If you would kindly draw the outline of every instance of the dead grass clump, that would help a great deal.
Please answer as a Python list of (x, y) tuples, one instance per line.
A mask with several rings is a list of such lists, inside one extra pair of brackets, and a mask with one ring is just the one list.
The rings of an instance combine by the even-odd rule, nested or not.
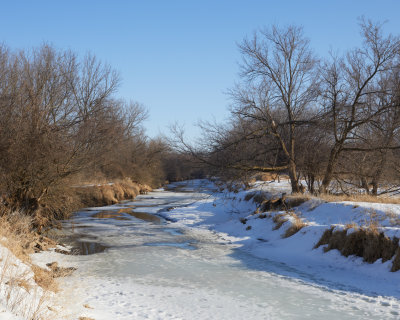
[(297, 207), (308, 201), (312, 198), (311, 196), (302, 194), (292, 194), (288, 196), (287, 195), (285, 202), (287, 208), (289, 209)]
[[(364, 249), (366, 238), (366, 234), (364, 230), (360, 229), (353, 232), (348, 235), (346, 234), (345, 240), (343, 245), (340, 249), (340, 247), (336, 248), (336, 249), (340, 250), (341, 254), (347, 257), (350, 255), (354, 255), (358, 256), (363, 257), (365, 248)], [(371, 245), (373, 245), (372, 242)]]
[(275, 224), (275, 228), (274, 226), (273, 230), (278, 230), (284, 223), (288, 221), (288, 217), (287, 219), (286, 214), (278, 214), (273, 217), (273, 221)]
[(143, 184), (138, 184), (139, 188), (140, 195), (141, 194), (147, 194), (147, 193), (152, 191), (153, 190), (149, 185)]
[(81, 206), (87, 207), (91, 207), (114, 204), (122, 200), (134, 199), (137, 195), (146, 193), (152, 190), (149, 186), (133, 182), (129, 179), (124, 179), (124, 180), (116, 182), (112, 184), (97, 185), (91, 186), (76, 187), (76, 193), (81, 202)]
[(32, 217), (28, 216), (16, 211), (0, 217), (0, 240), (1, 244), (8, 248), (16, 257), (25, 262), (29, 262), (30, 260), (29, 254), (34, 252), (33, 248), (36, 243), (38, 239), (38, 235), (32, 230)]
[(325, 230), (321, 237), (317, 243), (314, 247), (314, 249), (315, 249), (322, 245), (326, 245), (329, 244), (330, 240), (331, 239), (334, 228), (335, 227), (331, 227), (330, 229)]
[(115, 197), (115, 193), (114, 186), (106, 185), (102, 186), (100, 186), (100, 190), (102, 195), (102, 205), (109, 205), (114, 204), (118, 202), (117, 198)]
[(328, 247), (323, 250), (326, 252), (330, 250), (335, 249), (341, 250), (342, 249), (344, 245), (346, 240), (346, 236), (347, 230), (343, 229), (345, 230), (340, 230), (332, 232), (332, 234), (329, 240)]
[(31, 268), (34, 273), (34, 279), (37, 284), (45, 290), (47, 291), (58, 292), (58, 286), (53, 275), (53, 272), (42, 268), (36, 265), (31, 265)]
[(325, 194), (320, 194), (318, 197), (328, 202), (349, 201), (356, 202), (360, 202), (381, 203), (396, 204), (400, 204), (400, 197), (379, 196), (375, 196), (366, 194), (353, 194), (347, 195), (341, 194), (343, 195)]
[(283, 197), (274, 199), (266, 200), (262, 202), (260, 208), (261, 212), (272, 211), (282, 210), (286, 210), (288, 209), (286, 205), (286, 199), (284, 195)]
[(254, 176), (255, 180), (260, 181), (275, 181), (277, 179), (278, 175), (279, 174), (273, 173), (259, 173), (261, 174), (257, 174)]
[(348, 222), (345, 226), (346, 231), (348, 229), (358, 229), (359, 227), (359, 225), (357, 223), (353, 222), (349, 223)]
[(71, 275), (76, 269), (77, 268), (71, 267), (66, 267), (68, 268), (63, 267), (59, 267), (57, 262), (54, 262), (46, 264), (50, 269), (52, 273), (53, 278), (65, 277)]
[[(350, 225), (343, 230), (333, 231), (333, 228), (326, 230), (314, 248), (316, 248), (322, 245), (328, 245), (324, 250), (326, 252), (333, 249), (339, 250), (342, 255), (347, 257), (351, 255), (362, 257), (365, 262), (372, 263), (380, 259), (384, 262), (392, 259), (399, 247), (399, 239), (395, 237), (392, 239), (388, 237), (382, 232), (380, 232), (376, 224), (372, 224), (372, 225), (361, 227)], [(350, 233), (347, 232), (350, 227), (356, 230)], [(393, 265), (395, 265), (396, 259), (400, 259), (396, 257), (394, 260)]]
[(49, 270), (45, 269), (33, 264), (32, 263), (31, 268), (34, 274), (34, 279), (36, 283), (46, 291), (58, 292), (59, 288), (57, 283), (54, 279), (61, 277), (65, 277), (70, 275), (77, 269), (72, 267), (65, 268), (63, 267), (59, 267), (57, 262), (53, 262), (46, 265), (51, 269)]
[(397, 249), (399, 248), (399, 240), (396, 236), (391, 239), (385, 236), (386, 237), (383, 237), (381, 245), (382, 251), (382, 256), (381, 254), (382, 260), (382, 262), (385, 262), (391, 259), (392, 259), (395, 254)]
[(294, 219), (292, 222), (291, 226), (287, 229), (283, 237), (286, 238), (287, 238), (295, 234), (299, 231), (304, 227), (308, 225), (302, 221), (297, 215), (293, 213), (292, 215)]
[(28, 293), (31, 289), (31, 286), (26, 279), (21, 278), (16, 281), (16, 285), (20, 287), (25, 289)]
[(86, 187), (77, 187), (76, 189), (76, 193), (79, 199), (80, 199), (81, 205), (83, 207), (89, 207), (102, 205), (102, 199), (103, 197), (100, 189), (96, 186), (90, 186)]
[(125, 193), (123, 189), (121, 184), (119, 183), (117, 183), (112, 186), (112, 187), (114, 194), (114, 198), (118, 201), (120, 201), (125, 199)]
[[(144, 192), (151, 191), (151, 190), (152, 189), (148, 190), (149, 186), (144, 186), (142, 187), (138, 184), (133, 182), (129, 179), (125, 179), (117, 183), (121, 188), (124, 194), (124, 199), (129, 199), (133, 199), (138, 195), (139, 195), (142, 189), (146, 190)], [(119, 199), (119, 200), (123, 200), (123, 199)]]
[(394, 259), (393, 260), (392, 269), (391, 267), (391, 272), (395, 272), (399, 270), (400, 270), (400, 249), (399, 247), (396, 251), (396, 254)]

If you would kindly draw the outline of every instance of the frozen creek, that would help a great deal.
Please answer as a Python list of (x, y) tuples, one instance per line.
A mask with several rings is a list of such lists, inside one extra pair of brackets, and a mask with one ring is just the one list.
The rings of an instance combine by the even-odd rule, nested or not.
[[(156, 191), (139, 197), (134, 201), (107, 207), (87, 209), (76, 213), (75, 218), (64, 223), (66, 238), (85, 253), (97, 253), (86, 255), (63, 256), (63, 262), (78, 265), (78, 270), (70, 277), (63, 280), (70, 296), (66, 307), (96, 319), (328, 319), (395, 319), (399, 317), (398, 300), (364, 295), (350, 290), (343, 290), (340, 284), (323, 285), (311, 276), (281, 263), (255, 257), (244, 251), (222, 234), (199, 227), (189, 227), (177, 221), (169, 221), (162, 218), (167, 212), (175, 207), (181, 207), (210, 196), (207, 190), (192, 190), (188, 188), (171, 191)], [(87, 307), (79, 309), (77, 305)]]

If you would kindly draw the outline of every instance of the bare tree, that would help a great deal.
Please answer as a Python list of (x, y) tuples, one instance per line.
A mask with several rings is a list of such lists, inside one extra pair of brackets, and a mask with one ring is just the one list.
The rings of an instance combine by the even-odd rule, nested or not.
[(274, 27), (270, 30), (265, 29), (255, 33), (251, 40), (245, 39), (240, 47), (243, 58), (242, 70), (241, 74), (244, 84), (233, 89), (231, 93), (235, 103), (232, 109), (233, 114), (244, 119), (249, 119), (259, 124), (250, 137), (269, 135), (276, 141), (285, 158), (285, 164), (278, 167), (266, 168), (271, 171), (281, 171), (286, 168), (291, 181), (292, 192), (300, 192), (296, 163), (296, 151), (297, 127), (309, 122), (306, 111), (311, 107), (316, 100), (318, 92), (317, 60), (309, 47), (309, 41), (304, 37), (302, 28), (294, 26), (283, 28)]
[(399, 49), (399, 40), (390, 35), (385, 37), (382, 32), (382, 26), (368, 21), (362, 21), (361, 28), (364, 42), (362, 48), (348, 52), (344, 59), (333, 58), (331, 62), (327, 63), (323, 66), (323, 109), (328, 129), (331, 135), (331, 146), (320, 191), (327, 192), (334, 175), (337, 165), (343, 152), (354, 150), (354, 142), (363, 126), (371, 122), (384, 112), (394, 107), (392, 104), (382, 104), (378, 100), (391, 94), (388, 88), (380, 85), (392, 68)]
[[(8, 202), (11, 206), (20, 207), (31, 213), (50, 205), (49, 198), (55, 199), (54, 192), (65, 185), (75, 175), (84, 171), (88, 172), (97, 165), (95, 171), (102, 172), (110, 164), (124, 162), (118, 158), (124, 155), (127, 159), (129, 152), (121, 153), (116, 152), (133, 144), (143, 133), (141, 125), (147, 114), (143, 107), (135, 103), (128, 104), (113, 97), (119, 82), (117, 73), (91, 55), (86, 56), (81, 62), (73, 52), (56, 50), (44, 44), (39, 48), (28, 51), (13, 52), (0, 45), (0, 182), (1, 192), (6, 193)], [(124, 163), (128, 169), (134, 165), (131, 160)]]

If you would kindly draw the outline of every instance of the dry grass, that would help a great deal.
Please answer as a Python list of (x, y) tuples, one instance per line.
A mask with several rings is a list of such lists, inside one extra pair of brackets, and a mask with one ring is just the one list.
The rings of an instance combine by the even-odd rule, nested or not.
[(281, 210), (286, 210), (294, 208), (299, 206), (305, 202), (311, 199), (312, 197), (307, 195), (301, 194), (284, 195), (279, 198), (269, 199), (268, 194), (263, 192), (253, 192), (247, 194), (244, 199), (247, 201), (254, 200), (252, 201), (259, 205), (258, 212), (274, 211)]
[(53, 278), (65, 277), (71, 275), (76, 269), (77, 268), (71, 267), (59, 267), (57, 262), (52, 262), (52, 263), (45, 264), (50, 268)]
[[(9, 252), (9, 255), (3, 258), (0, 268), (0, 281), (4, 291), (0, 293), (4, 299), (4, 302), (8, 310), (17, 315), (25, 319), (35, 319), (40, 320), (55, 319), (57, 314), (55, 309), (51, 308), (49, 305), (49, 291), (42, 287), (43, 291), (37, 286), (32, 284), (32, 274), (26, 271), (22, 271), (17, 265), (12, 262), (15, 258)], [(35, 272), (34, 280), (38, 281), (38, 276)], [(34, 266), (31, 265), (31, 270), (34, 271)]]
[[(24, 263), (30, 266), (34, 274), (34, 281), (45, 290), (56, 292), (57, 289), (52, 272), (41, 268), (31, 263), (30, 254), (38, 251), (45, 250), (56, 245), (55, 241), (38, 234), (32, 230), (32, 218), (19, 212), (14, 212), (0, 218), (0, 243), (7, 248), (20, 260)], [(22, 281), (24, 279), (18, 279)]]
[(330, 229), (326, 229), (317, 243), (314, 247), (314, 250), (322, 245), (328, 245), (332, 236), (333, 230), (335, 228), (331, 227)]
[(278, 178), (278, 174), (274, 173), (259, 173), (261, 174), (256, 174), (253, 178), (257, 181), (272, 181), (277, 179)]
[(278, 230), (284, 223), (288, 221), (288, 217), (287, 219), (286, 214), (278, 214), (273, 217), (273, 221), (275, 224), (275, 228), (274, 226), (273, 230)]
[(287, 210), (286, 201), (285, 197), (281, 197), (283, 198), (277, 198), (263, 201), (260, 206), (260, 210), (261, 212), (272, 211)]
[(19, 212), (13, 212), (6, 215), (0, 216), (0, 243), (4, 246), (8, 248), (16, 257), (25, 262), (30, 262), (29, 254), (34, 252), (34, 248), (37, 243), (39, 239), (38, 235), (32, 231), (32, 217), (23, 214)]
[(385, 212), (385, 216), (389, 221), (389, 223), (393, 226), (400, 226), (400, 217), (397, 213), (396, 215), (392, 210), (388, 210), (386, 211)]
[(288, 180), (289, 178), (289, 176), (287, 175), (275, 173), (265, 172), (264, 173), (260, 173), (256, 174), (252, 177), (252, 180), (259, 181), (269, 181), (284, 180)]
[(359, 202), (381, 203), (396, 204), (400, 204), (400, 197), (378, 196), (369, 195), (365, 194), (340, 195), (327, 194), (321, 194), (317, 197), (325, 201), (330, 202), (346, 201)]
[[(318, 197), (307, 194), (294, 193), (284, 197), (286, 209), (294, 208), (299, 206), (305, 202), (314, 199), (319, 199), (328, 202), (338, 202), (343, 201), (360, 202), (379, 203), (396, 204), (400, 204), (400, 197), (376, 196), (359, 194), (349, 195), (320, 194)], [(248, 201), (252, 199), (256, 203), (260, 204), (265, 203), (272, 201), (277, 201), (277, 199), (269, 200), (266, 194), (262, 192), (257, 192), (253, 193), (248, 193), (244, 199)], [(393, 219), (393, 223), (400, 225), (400, 220), (397, 215), (392, 214)], [(390, 215), (390, 212), (387, 213)]]
[[(7, 307), (10, 311), (27, 319), (56, 319), (56, 309), (49, 306), (51, 292), (58, 292), (58, 286), (55, 278), (68, 275), (72, 272), (71, 268), (61, 268), (54, 264), (50, 265), (50, 270), (44, 269), (36, 265), (32, 264), (30, 254), (42, 250), (55, 246), (56, 243), (50, 239), (36, 233), (32, 228), (32, 217), (23, 214), (18, 212), (13, 212), (0, 217), (0, 241), (1, 245), (9, 249), (9, 255), (5, 257), (0, 257), (0, 281), (7, 292), (2, 293), (6, 300), (5, 302)], [(23, 271), (22, 270), (30, 270), (22, 266), (17, 268), (17, 264), (13, 262), (15, 257), (28, 267), (33, 272)]]
[(124, 180), (116, 182), (112, 184), (98, 185), (80, 187), (76, 187), (76, 193), (80, 199), (82, 206), (89, 207), (107, 205), (115, 204), (122, 200), (133, 199), (138, 195), (146, 193), (152, 190), (149, 186), (140, 184), (132, 181), (128, 179), (124, 179)]
[(375, 196), (362, 194), (344, 195), (322, 194), (318, 195), (318, 197), (307, 194), (295, 193), (286, 197), (286, 204), (288, 209), (296, 207), (309, 200), (314, 199), (319, 199), (323, 200), (327, 202), (338, 202), (343, 201), (360, 202), (379, 203), (396, 204), (400, 204), (400, 197), (379, 196)]
[(47, 291), (58, 292), (59, 288), (54, 276), (53, 271), (42, 268), (36, 265), (32, 265), (31, 268), (34, 273), (34, 279), (37, 284), (45, 290)]
[(393, 260), (393, 262), (391, 270), (392, 272), (396, 272), (396, 271), (400, 270), (400, 248), (397, 248), (396, 252), (395, 257)]
[(296, 193), (286, 196), (286, 198), (285, 202), (288, 209), (291, 209), (297, 207), (306, 202), (312, 199), (312, 198), (310, 195), (298, 193)]
[[(342, 255), (346, 257), (352, 255), (362, 257), (365, 262), (372, 263), (382, 258), (382, 263), (393, 258), (399, 247), (399, 239), (395, 238), (391, 239), (381, 232), (375, 222), (367, 226), (360, 227), (354, 224), (347, 225), (344, 229), (335, 231), (331, 228), (325, 231), (314, 248), (317, 248), (322, 245), (327, 245), (324, 249), (325, 252), (334, 249), (339, 250)], [(400, 268), (400, 259), (396, 256), (393, 262), (392, 271), (397, 271), (397, 263)], [(350, 228), (354, 229), (352, 233), (347, 233)]]
[(304, 227), (308, 225), (302, 221), (296, 214), (292, 213), (292, 217), (294, 218), (291, 225), (286, 231), (283, 237), (286, 238), (287, 238), (295, 234), (299, 231)]

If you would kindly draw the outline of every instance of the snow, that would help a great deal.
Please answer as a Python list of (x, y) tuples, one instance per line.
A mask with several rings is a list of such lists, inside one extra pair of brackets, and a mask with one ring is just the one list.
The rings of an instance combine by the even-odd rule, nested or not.
[(35, 283), (33, 273), (30, 266), (19, 259), (6, 247), (0, 245), (0, 319), (13, 320), (46, 318), (59, 319), (61, 308), (54, 303), (54, 294), (44, 290)]
[[(344, 258), (335, 250), (323, 254), (323, 248), (313, 249), (324, 231), (334, 225), (338, 228), (343, 228), (345, 224), (355, 223), (359, 225), (363, 225), (371, 221), (379, 221), (385, 234), (391, 237), (400, 235), (400, 225), (395, 226), (387, 215), (389, 211), (392, 215), (400, 216), (400, 205), (392, 204), (353, 202), (345, 202), (327, 203), (313, 199), (296, 208), (296, 212), (308, 225), (296, 234), (288, 238), (282, 238), (286, 229), (290, 226), (290, 222), (286, 222), (279, 230), (273, 231), (275, 225), (270, 218), (260, 219), (254, 212), (257, 206), (251, 201), (247, 202), (243, 200), (246, 194), (256, 190), (271, 191), (272, 197), (288, 191), (289, 187), (288, 182), (265, 184), (257, 183), (252, 190), (243, 191), (236, 193), (214, 194), (213, 198), (207, 199), (190, 206), (163, 213), (170, 218), (177, 220), (181, 224), (192, 227), (208, 228), (229, 236), (232, 242), (241, 244), (241, 249), (258, 257), (271, 259), (287, 264), (301, 272), (313, 273), (313, 278), (318, 278), (318, 283), (323, 284), (333, 282), (339, 282), (341, 287), (348, 287), (355, 291), (376, 295), (391, 296), (400, 299), (400, 272), (390, 273), (391, 261), (383, 263), (379, 260), (372, 264), (366, 263), (359, 257)], [(243, 225), (239, 218), (247, 218), (247, 223)], [(251, 230), (246, 230), (247, 226), (251, 226)]]
[[(59, 302), (73, 319), (82, 316), (100, 319), (304, 319), (308, 318), (345, 319), (363, 319), (367, 318), (396, 319), (400, 314), (400, 272), (390, 273), (391, 261), (368, 264), (358, 257), (344, 257), (335, 249), (324, 254), (322, 247), (313, 249), (324, 231), (332, 226), (339, 230), (352, 223), (361, 224), (379, 220), (382, 231), (389, 236), (399, 235), (399, 226), (395, 223), (400, 213), (400, 205), (347, 202), (326, 203), (317, 199), (311, 199), (295, 209), (297, 215), (308, 225), (289, 238), (282, 237), (291, 224), (291, 217), (276, 231), (272, 216), (283, 212), (274, 212), (262, 219), (255, 213), (256, 203), (243, 200), (248, 192), (260, 191), (267, 192), (272, 198), (290, 190), (289, 182), (255, 183), (252, 190), (242, 190), (238, 192), (216, 192), (216, 187), (211, 181), (195, 180), (176, 184), (179, 188), (174, 192), (159, 190), (140, 196), (134, 201), (106, 207), (92, 208), (79, 212), (71, 222), (66, 222), (64, 232), (82, 240), (99, 242), (109, 247), (105, 252), (84, 256), (72, 256), (47, 251), (32, 256), (33, 262), (44, 267), (47, 262), (58, 261), (62, 267), (74, 266), (79, 269), (70, 276), (60, 280), (63, 291)], [(126, 209), (159, 215), (167, 219), (166, 223), (156, 224), (130, 217), (126, 220), (92, 218), (93, 212)], [(240, 218), (247, 219), (246, 224), (241, 223)], [(83, 228), (71, 228), (72, 224)]]

